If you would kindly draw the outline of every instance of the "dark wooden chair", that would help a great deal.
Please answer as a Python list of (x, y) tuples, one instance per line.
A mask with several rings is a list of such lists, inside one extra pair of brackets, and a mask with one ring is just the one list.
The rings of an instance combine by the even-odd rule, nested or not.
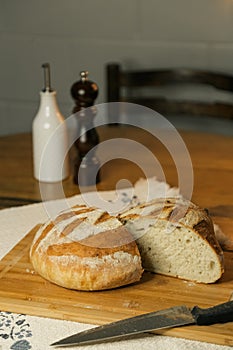
[[(132, 71), (128, 70), (123, 70), (120, 64), (114, 63), (106, 64), (106, 92), (107, 102), (130, 102), (148, 107), (166, 116), (175, 114), (197, 116), (207, 116), (229, 119), (233, 120), (233, 77), (225, 74), (207, 71), (188, 69), (165, 69)], [(173, 99), (173, 95), (168, 97), (147, 95), (142, 92), (143, 88), (156, 90), (166, 86), (183, 86), (185, 89), (185, 84), (199, 85), (208, 85), (215, 88), (218, 91), (227, 91), (232, 93), (232, 98), (230, 102), (220, 101), (205, 101), (201, 100)], [(111, 115), (109, 115), (109, 122), (111, 122)]]

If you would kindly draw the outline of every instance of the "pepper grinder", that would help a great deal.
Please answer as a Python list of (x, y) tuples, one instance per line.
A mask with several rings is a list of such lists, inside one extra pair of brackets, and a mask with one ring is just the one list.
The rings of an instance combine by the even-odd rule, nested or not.
[(96, 107), (94, 107), (94, 102), (98, 95), (98, 88), (97, 84), (89, 80), (87, 71), (80, 72), (81, 79), (73, 84), (71, 88), (71, 95), (75, 101), (75, 105), (72, 112), (74, 113), (78, 123), (78, 130), (77, 130), (79, 137), (74, 143), (77, 155), (74, 164), (74, 175), (73, 177), (74, 183), (80, 186), (90, 186), (94, 185), (100, 181), (99, 161), (95, 154), (93, 148), (99, 144), (99, 138), (96, 130), (93, 124), (93, 122), (97, 112)]
[(68, 175), (69, 171), (67, 151), (68, 151), (68, 136), (66, 130), (66, 126), (64, 122), (64, 118), (59, 109), (56, 98), (56, 92), (51, 88), (50, 75), (50, 67), (49, 63), (46, 63), (41, 66), (44, 70), (44, 87), (40, 94), (40, 102), (39, 109), (33, 121), (32, 129), (33, 151), (34, 177), (38, 180), (44, 182), (57, 182), (65, 179)]

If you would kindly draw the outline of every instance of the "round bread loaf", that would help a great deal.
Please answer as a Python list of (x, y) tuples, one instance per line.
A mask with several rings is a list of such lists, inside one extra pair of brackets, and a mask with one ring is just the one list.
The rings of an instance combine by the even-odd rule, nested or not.
[(41, 276), (50, 281), (66, 288), (89, 291), (109, 289), (132, 283), (140, 280), (143, 272), (140, 255), (136, 244), (132, 236), (117, 218), (111, 216), (107, 213), (95, 208), (89, 208), (84, 205), (78, 205), (69, 210), (62, 212), (54, 221), (50, 221), (41, 226), (38, 230), (31, 245), (30, 254), (30, 258), (34, 268)]
[(138, 246), (141, 255), (143, 268), (148, 271), (181, 278), (188, 280), (205, 283), (212, 283), (218, 280), (222, 275), (224, 271), (223, 260), (223, 252), (215, 236), (212, 220), (208, 214), (207, 210), (201, 208), (186, 200), (174, 198), (163, 198), (154, 200), (134, 207), (119, 215), (119, 218), (122, 222), (132, 234)]

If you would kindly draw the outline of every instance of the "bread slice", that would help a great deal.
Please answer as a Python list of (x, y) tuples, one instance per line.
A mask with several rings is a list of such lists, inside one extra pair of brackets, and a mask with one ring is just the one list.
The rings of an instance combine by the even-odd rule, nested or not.
[(131, 235), (118, 219), (109, 215), (109, 214), (95, 208), (89, 208), (84, 205), (74, 207), (70, 210), (61, 213), (54, 221), (50, 221), (41, 226), (35, 236), (30, 249), (30, 256), (34, 269), (42, 276), (46, 279), (61, 286), (72, 289), (83, 290), (101, 290), (114, 288), (138, 281), (141, 277), (143, 272), (140, 255), (136, 244)]
[(139, 205), (119, 215), (119, 219), (123, 222), (125, 226), (132, 234), (136, 240), (142, 259), (142, 264), (145, 270), (161, 274), (173, 276), (188, 280), (205, 283), (212, 283), (218, 280), (223, 274), (223, 252), (215, 236), (212, 221), (208, 214), (207, 210), (201, 208), (183, 199), (168, 198), (166, 199), (156, 199), (144, 204)]

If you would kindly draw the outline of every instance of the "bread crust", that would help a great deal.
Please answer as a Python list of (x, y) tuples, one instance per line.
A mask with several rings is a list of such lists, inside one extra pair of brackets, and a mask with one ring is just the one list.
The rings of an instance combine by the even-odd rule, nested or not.
[(138, 281), (141, 277), (143, 272), (140, 255), (136, 244), (131, 235), (121, 223), (119, 220), (95, 208), (88, 208), (85, 206), (76, 206), (69, 211), (61, 213), (53, 222), (49, 221), (40, 227), (33, 241), (30, 251), (30, 258), (35, 270), (43, 277), (52, 282), (67, 288), (81, 290), (101, 290), (114, 288)]
[[(176, 225), (182, 224), (184, 226), (191, 228), (211, 245), (218, 255), (222, 258), (223, 254), (221, 247), (216, 237), (214, 232), (214, 228), (212, 220), (208, 213), (208, 210), (200, 207), (189, 201), (183, 199), (175, 198), (159, 198), (149, 202), (140, 204), (137, 206), (130, 209), (125, 212), (118, 215), (119, 220), (123, 223), (127, 222), (127, 221), (139, 219), (140, 217), (144, 216), (167, 220)], [(147, 214), (143, 214), (143, 209), (153, 207), (154, 205), (155, 209), (153, 209)], [(138, 213), (133, 213), (136, 211)]]
[[(199, 207), (193, 203), (182, 198), (160, 198), (139, 205), (126, 211), (118, 216), (121, 221), (126, 225), (129, 230), (133, 233), (133, 229), (130, 229), (130, 224), (137, 222), (143, 224), (143, 220), (151, 220), (151, 225), (155, 227), (161, 225), (161, 221), (167, 229), (171, 229), (180, 228), (184, 232), (190, 231), (208, 245), (209, 249), (212, 250), (212, 256), (214, 256), (218, 266), (218, 272), (217, 277), (210, 278), (208, 282), (202, 281), (202, 275), (200, 279), (183, 277), (177, 273), (177, 277), (188, 279), (195, 281), (207, 283), (213, 283), (221, 277), (224, 271), (224, 258), (222, 249), (215, 235), (213, 223), (210, 216), (208, 214), (208, 210)], [(142, 257), (143, 267), (147, 270), (154, 272), (161, 272), (159, 268), (157, 269), (156, 264), (148, 264), (149, 260), (153, 260), (150, 255), (150, 252), (145, 253), (147, 250), (146, 244), (147, 246), (146, 230), (142, 230), (141, 235), (136, 240)], [(163, 271), (162, 274), (173, 275), (172, 273)], [(154, 252), (156, 255), (156, 250)]]
[[(90, 208), (83, 205), (78, 205), (65, 212), (60, 213), (53, 222), (49, 221), (39, 228), (34, 238), (30, 251), (30, 257), (35, 270), (42, 276), (52, 282), (67, 288), (88, 291), (111, 289), (139, 281), (144, 269), (149, 271), (205, 283), (213, 283), (221, 277), (224, 271), (223, 252), (215, 236), (213, 224), (207, 210), (203, 209), (188, 201), (178, 198), (162, 198), (140, 204), (115, 217), (96, 208)], [(163, 248), (166, 252), (169, 245), (187, 234), (197, 238), (199, 243), (203, 244), (211, 258), (198, 255), (200, 259), (205, 258), (206, 265), (214, 262), (217, 272), (212, 276), (211, 271), (207, 279), (181, 271), (165, 267), (167, 258), (163, 261)], [(158, 251), (161, 255), (161, 259), (164, 269), (156, 265), (159, 259), (155, 248), (152, 255), (150, 246), (159, 236), (164, 242), (154, 242), (162, 247)], [(175, 230), (177, 238), (169, 243), (162, 237), (167, 228)], [(138, 237), (132, 228), (136, 224), (141, 228)], [(187, 269), (196, 262), (191, 258), (191, 262), (185, 261)], [(160, 232), (153, 237), (153, 230)]]

